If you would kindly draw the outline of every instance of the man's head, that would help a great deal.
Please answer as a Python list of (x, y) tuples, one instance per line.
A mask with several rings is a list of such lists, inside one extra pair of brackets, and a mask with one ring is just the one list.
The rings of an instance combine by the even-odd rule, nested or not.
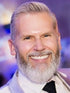
[(53, 75), (55, 73), (59, 63), (60, 57), (60, 51), (61, 47), (60, 42), (60, 35), (58, 31), (58, 28), (56, 19), (53, 13), (49, 10), (47, 6), (41, 3), (35, 2), (28, 2), (30, 3), (23, 4), (18, 8), (17, 8), (12, 17), (11, 24), (11, 40), (9, 40), (10, 50), (11, 48), (11, 54), (16, 56), (17, 61), (18, 65), (18, 67), (22, 73), (24, 73), (26, 77), (27, 77), (32, 81), (38, 83), (43, 83), (49, 80)]

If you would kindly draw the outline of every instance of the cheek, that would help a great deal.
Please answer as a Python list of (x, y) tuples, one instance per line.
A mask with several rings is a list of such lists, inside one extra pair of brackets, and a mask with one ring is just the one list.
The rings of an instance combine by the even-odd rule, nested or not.
[(58, 41), (54, 39), (50, 39), (45, 41), (45, 46), (47, 46), (47, 48), (53, 50), (51, 51), (56, 52), (57, 51)]
[(26, 56), (32, 48), (33, 46), (33, 44), (28, 42), (25, 42), (18, 45), (21, 45), (17, 48), (19, 48), (19, 52), (23, 55)]

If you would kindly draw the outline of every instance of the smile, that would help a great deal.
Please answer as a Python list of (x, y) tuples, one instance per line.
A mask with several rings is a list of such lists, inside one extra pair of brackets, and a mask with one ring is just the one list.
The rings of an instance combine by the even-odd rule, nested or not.
[(49, 55), (45, 55), (41, 56), (31, 56), (31, 58), (37, 60), (41, 59), (45, 59), (48, 58)]

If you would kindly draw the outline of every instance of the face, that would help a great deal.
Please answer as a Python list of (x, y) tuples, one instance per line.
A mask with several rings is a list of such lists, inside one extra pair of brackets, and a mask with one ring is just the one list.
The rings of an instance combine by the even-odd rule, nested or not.
[(24, 15), (24, 14), (19, 15), (16, 20), (15, 27), (16, 25), (16, 30), (18, 33), (18, 35), (16, 35), (15, 42), (13, 45), (12, 41), (9, 41), (10, 45), (11, 53), (12, 55), (16, 55), (16, 57), (18, 64), (19, 69), (32, 81), (36, 82), (37, 83), (42, 83), (50, 79), (55, 72), (57, 67), (59, 63), (59, 52), (61, 47), (60, 44), (60, 37), (57, 30), (57, 25), (55, 29), (53, 26), (53, 21), (51, 17), (46, 13), (44, 11), (44, 13), (28, 14)]

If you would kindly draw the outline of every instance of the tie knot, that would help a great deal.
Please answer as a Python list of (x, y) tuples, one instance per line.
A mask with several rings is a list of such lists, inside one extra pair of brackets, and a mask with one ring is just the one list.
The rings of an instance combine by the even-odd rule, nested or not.
[(49, 93), (56, 93), (55, 85), (55, 81), (50, 81), (52, 82), (48, 82), (44, 87), (42, 90), (47, 91)]

